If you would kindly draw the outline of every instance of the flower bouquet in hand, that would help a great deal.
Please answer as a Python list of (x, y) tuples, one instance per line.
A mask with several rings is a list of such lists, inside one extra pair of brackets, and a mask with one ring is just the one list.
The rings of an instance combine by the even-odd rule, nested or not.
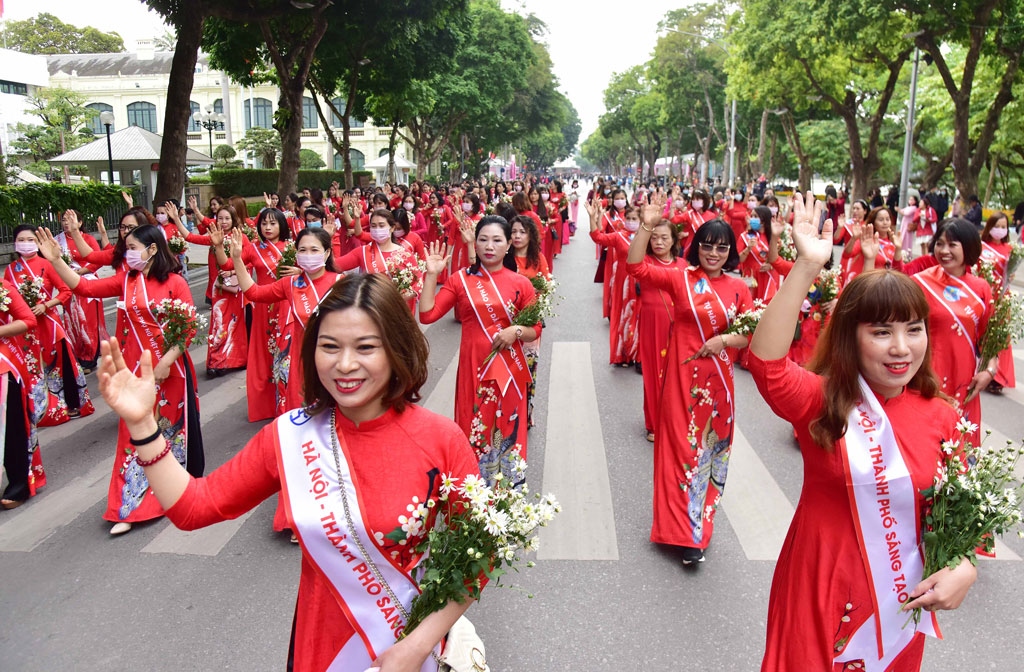
[[(510, 327), (532, 327), (541, 322), (548, 317), (555, 316), (554, 307), (555, 291), (557, 284), (553, 279), (549, 280), (539, 274), (530, 280), (537, 292), (534, 300), (519, 311), (510, 300), (505, 307), (512, 316)], [(484, 367), (497, 356), (498, 350), (492, 350), (480, 365)]]
[(724, 332), (724, 334), (737, 334), (745, 336), (752, 336), (767, 305), (760, 299), (754, 299), (752, 309), (736, 313), (735, 309), (728, 310), (729, 325)]
[(200, 331), (207, 327), (206, 319), (198, 313), (194, 305), (185, 302), (180, 299), (164, 299), (160, 301), (150, 301), (150, 310), (161, 326), (164, 336), (164, 348), (165, 352), (176, 346), (183, 352), (187, 352), (189, 345), (193, 343), (201, 343), (205, 341), (205, 335), (200, 335)]
[(402, 297), (408, 299), (418, 297), (422, 287), (422, 281), (424, 269), (423, 262), (416, 262), (413, 256), (403, 249), (395, 252), (386, 258), (387, 275), (391, 278)]
[(171, 253), (176, 256), (184, 254), (188, 249), (188, 242), (180, 236), (172, 236), (168, 241), (168, 246)]
[(9, 312), (9, 308), (11, 303), (11, 299), (8, 290), (0, 283), (0, 312), (5, 313)]
[[(992, 448), (976, 447), (964, 439), (978, 427), (962, 418), (957, 427), (961, 440), (943, 441), (941, 458), (931, 487), (921, 492), (926, 501), (922, 511), (921, 532), (924, 554), (923, 576), (927, 577), (945, 567), (955, 569), (965, 558), (977, 565), (977, 548), (990, 553), (994, 547), (994, 536), (1006, 533), (1023, 523), (1020, 503), (1024, 488), (1015, 472), (1024, 450), (1024, 445), (1007, 442), (1004, 446)], [(912, 618), (920, 623), (921, 610), (915, 609)]]
[(1011, 250), (1007, 262), (1006, 270), (1003, 279), (1003, 287), (1009, 284), (1011, 278), (1024, 259), (1024, 246), (1020, 243), (1015, 243), (1011, 245)]
[(26, 274), (22, 274), (17, 289), (30, 308), (34, 307), (42, 301), (46, 301), (44, 281), (41, 277), (32, 278)]
[[(976, 267), (977, 274), (988, 282), (992, 290), (993, 297), (988, 325), (979, 345), (979, 371), (987, 367), (990, 360), (1024, 336), (1024, 300), (1015, 292), (1010, 290), (996, 276), (994, 267), (991, 263), (982, 261)], [(1010, 271), (1007, 267), (1007, 278)]]
[[(451, 601), (462, 603), (467, 599), (479, 599), (481, 592), (481, 575), (496, 581), (521, 560), (519, 552), (536, 552), (539, 542), (536, 533), (539, 527), (546, 526), (562, 508), (552, 495), (531, 494), (527, 486), (513, 489), (499, 473), (494, 487), (488, 487), (479, 476), (470, 473), (460, 482), (449, 475), (442, 475), (437, 499), (430, 499), (424, 504), (415, 499), (409, 507), (410, 519), (385, 537), (402, 544), (411, 533), (421, 530), (431, 510), (436, 510), (435, 522), (415, 548), (416, 553), (428, 555), (415, 570), (421, 593), (413, 600), (404, 631), (406, 636), (430, 614), (443, 608)], [(520, 459), (520, 470), (526, 470), (525, 462)]]
[(435, 229), (435, 233), (438, 240), (444, 240), (446, 237), (446, 232), (442, 223), (442, 210), (440, 206), (431, 213), (431, 218)]
[(795, 262), (797, 258), (797, 250), (792, 235), (792, 227), (785, 225), (779, 237), (779, 244), (778, 251), (780, 257), (787, 261)]
[(278, 263), (275, 277), (282, 278), (282, 267), (294, 267), (297, 265), (296, 258), (296, 249), (293, 241), (289, 240), (286, 243), (281, 253), (282, 255)]
[(244, 223), (240, 228), (244, 236), (251, 242), (260, 242), (260, 238), (256, 229)]

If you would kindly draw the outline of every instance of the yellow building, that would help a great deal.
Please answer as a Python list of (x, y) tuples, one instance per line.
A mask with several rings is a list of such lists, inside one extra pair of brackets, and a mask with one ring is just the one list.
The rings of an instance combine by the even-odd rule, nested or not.
[[(98, 112), (109, 111), (115, 116), (112, 131), (129, 126), (138, 126), (155, 133), (162, 133), (167, 86), (174, 52), (154, 51), (152, 40), (138, 40), (136, 53), (84, 54), (49, 55), (45, 57), (49, 74), (49, 86), (71, 89), (85, 96), (88, 106)], [(245, 87), (233, 81), (223, 72), (211, 69), (206, 54), (200, 54), (197, 62), (194, 82), (190, 100), (191, 114), (211, 108), (213, 112), (225, 114), (223, 128), (208, 132), (190, 117), (187, 146), (204, 154), (224, 143), (234, 147), (252, 125), (271, 129), (280, 94), (278, 87), (271, 85)], [(353, 170), (361, 170), (365, 164), (387, 153), (390, 128), (376, 128), (370, 119), (365, 123), (350, 119), (350, 153)], [(312, 92), (307, 92), (303, 106), (302, 148), (318, 152), (328, 168), (343, 169), (343, 160), (330, 143), (316, 111)], [(322, 100), (321, 106), (340, 142), (342, 132), (340, 120)], [(97, 136), (106, 133), (97, 115), (92, 121), (92, 130)], [(399, 139), (396, 156), (412, 156), (410, 149)], [(342, 98), (334, 98), (335, 106), (341, 109), (345, 106)], [(245, 165), (254, 166), (248, 159)]]

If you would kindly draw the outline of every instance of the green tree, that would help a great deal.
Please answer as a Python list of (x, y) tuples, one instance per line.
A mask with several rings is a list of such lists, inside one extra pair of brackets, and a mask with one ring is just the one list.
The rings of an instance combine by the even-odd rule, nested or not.
[(1, 34), (5, 43), (12, 50), (33, 54), (63, 54), (124, 52), (123, 39), (116, 33), (106, 33), (91, 27), (80, 28), (63, 22), (53, 14), (41, 13), (35, 17), (21, 21), (8, 20)]
[(302, 149), (300, 152), (300, 170), (318, 170), (327, 166), (321, 155), (315, 151), (310, 149)]
[[(951, 161), (955, 182), (962, 195), (977, 193), (979, 177), (989, 160), (989, 153), (996, 136), (1004, 109), (1013, 99), (1013, 88), (1018, 79), (1021, 59), (1024, 54), (1024, 32), (1019, 29), (1024, 20), (1024, 4), (1010, 0), (971, 0), (953, 3), (923, 3), (916, 0), (887, 0), (878, 5), (883, 12), (904, 12), (915, 29), (914, 44), (929, 56), (953, 104), (953, 131)], [(976, 93), (980, 89), (980, 76), (987, 70), (993, 74), (997, 83), (986, 108), (979, 108)], [(962, 69), (955, 68), (950, 45), (959, 45), (964, 49)], [(980, 111), (980, 123), (972, 123), (972, 116)], [(984, 61), (990, 61), (990, 68), (985, 68)]]
[(257, 127), (251, 127), (237, 144), (238, 148), (252, 152), (264, 169), (271, 169), (276, 168), (277, 156), (281, 152), (282, 144), (280, 135), (274, 130)]
[(199, 48), (206, 20), (211, 17), (246, 22), (275, 17), (296, 10), (289, 3), (278, 0), (256, 0), (252, 3), (239, 3), (232, 0), (142, 0), (146, 5), (161, 15), (175, 30), (177, 37), (168, 81), (158, 178), (154, 202), (162, 202), (169, 198), (179, 197), (183, 189), (186, 171), (187, 131), (190, 114), (190, 100)]

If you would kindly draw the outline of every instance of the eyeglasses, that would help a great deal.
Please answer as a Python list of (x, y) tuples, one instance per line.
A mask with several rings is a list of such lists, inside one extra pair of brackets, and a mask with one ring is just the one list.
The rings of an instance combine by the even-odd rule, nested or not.
[(121, 231), (131, 231), (139, 227), (136, 225), (124, 225), (122, 224), (117, 228)]
[(728, 254), (731, 249), (731, 245), (727, 244), (716, 244), (704, 242), (700, 242), (699, 245), (700, 250), (707, 253), (714, 251), (720, 254)]

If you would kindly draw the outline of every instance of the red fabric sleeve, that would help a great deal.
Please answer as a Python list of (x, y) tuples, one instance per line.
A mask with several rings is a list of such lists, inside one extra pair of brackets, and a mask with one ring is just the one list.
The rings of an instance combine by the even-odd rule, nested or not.
[(456, 302), (458, 295), (455, 289), (455, 282), (458, 278), (458, 274), (452, 274), (448, 278), (435, 297), (435, 302), (433, 308), (426, 312), (420, 311), (419, 316), (421, 324), (430, 324), (437, 321), (453, 308)]
[(789, 261), (779, 256), (772, 264), (773, 269), (777, 271), (780, 275), (787, 276), (793, 268), (794, 262)]
[(939, 264), (937, 260), (931, 253), (917, 258), (908, 263), (902, 265), (902, 271), (908, 275), (913, 275)]
[(674, 292), (676, 280), (682, 280), (683, 276), (678, 269), (657, 267), (644, 261), (637, 263), (627, 263), (627, 271), (630, 276), (636, 279), (651, 283), (651, 285), (659, 289)]
[(58, 292), (57, 298), (62, 303), (66, 303), (71, 297), (73, 292), (48, 261), (43, 267), (44, 275)]
[(805, 369), (788, 358), (769, 361), (761, 360), (753, 352), (749, 352), (747, 367), (751, 374), (760, 393), (776, 415), (792, 424), (806, 426), (819, 415), (824, 404), (824, 389), (823, 380), (820, 376)]
[(272, 283), (264, 285), (255, 284), (243, 293), (245, 298), (255, 302), (264, 303), (273, 303), (288, 298), (290, 293), (291, 277), (283, 277)]
[(96, 279), (81, 278), (79, 283), (73, 291), (76, 294), (91, 298), (100, 298), (117, 297), (121, 296), (124, 285), (125, 272), (119, 271), (114, 275), (106, 278)]
[(234, 457), (205, 477), (197, 478), (192, 477), (185, 491), (175, 504), (164, 513), (179, 529), (193, 530), (226, 520), (234, 519), (255, 507), (281, 488), (276, 455), (276, 424), (272, 423), (263, 428)]
[(97, 264), (103, 266), (112, 265), (114, 257), (115, 248), (113, 245), (101, 250), (96, 250), (92, 252), (83, 259), (90, 264)]
[(185, 240), (190, 243), (201, 245), (212, 245), (211, 239), (209, 235), (202, 235), (193, 233), (189, 233), (189, 234), (185, 236)]
[(346, 254), (340, 257), (336, 257), (334, 261), (336, 269), (340, 271), (347, 271), (362, 267), (362, 246), (352, 250)]

